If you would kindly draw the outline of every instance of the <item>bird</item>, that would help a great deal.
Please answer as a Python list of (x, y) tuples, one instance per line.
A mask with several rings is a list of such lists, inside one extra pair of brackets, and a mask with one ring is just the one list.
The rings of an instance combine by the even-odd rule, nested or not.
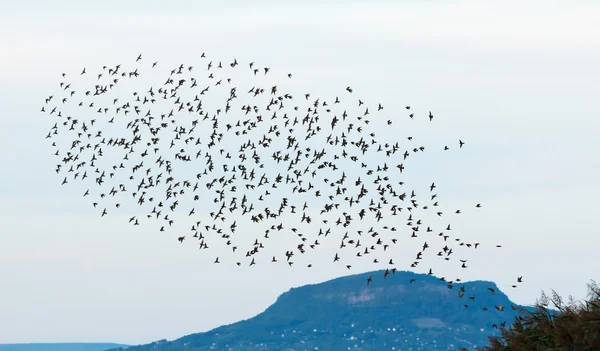
[[(221, 240), (232, 256), (247, 255), (234, 261), (238, 267), (256, 265), (262, 255), (272, 256), (271, 262), (279, 263), (273, 237), (279, 236), (291, 244), (281, 261), (298, 270), (292, 258), (317, 252), (322, 247), (334, 245), (340, 249), (332, 259), (350, 270), (357, 260), (366, 259), (375, 264), (389, 262), (383, 278), (396, 273), (396, 263), (385, 255), (403, 245), (402, 227), (395, 224), (406, 220), (407, 241), (435, 231), (436, 226), (426, 218), (433, 206), (438, 217), (450, 211), (436, 194), (423, 195), (404, 178), (405, 170), (414, 165), (412, 161), (430, 150), (416, 135), (405, 136), (401, 123), (412, 123), (418, 120), (412, 110), (406, 122), (396, 118), (384, 102), (370, 103), (367, 98), (355, 95), (357, 100), (344, 99), (342, 94), (355, 92), (350, 85), (342, 86), (329, 97), (306, 91), (296, 95), (277, 82), (280, 73), (253, 61), (244, 63), (240, 57), (224, 62), (202, 52), (198, 60), (205, 60), (206, 70), (197, 70), (197, 62), (166, 67), (155, 60), (147, 72), (137, 66), (143, 54), (120, 65), (105, 65), (97, 71), (82, 69), (77, 89), (71, 88), (71, 75), (65, 72), (54, 90), (44, 97), (41, 113), (52, 116), (54, 125), (45, 136), (58, 163), (52, 171), (58, 173), (62, 185), (68, 187), (81, 182), (86, 188), (82, 201), (103, 210), (101, 217), (109, 216), (106, 207), (113, 206), (126, 212), (135, 205), (135, 212), (126, 213), (130, 224), (139, 225), (144, 221), (155, 221), (159, 232), (177, 231), (178, 242), (196, 239), (200, 250), (209, 250)], [(479, 247), (443, 233), (424, 245), (415, 247), (417, 261), (410, 264), (411, 268), (428, 259), (426, 249), (432, 247), (449, 263), (453, 246)], [(242, 222), (246, 233), (263, 225), (268, 229), (257, 234), (252, 243), (246, 244), (236, 229)], [(159, 79), (142, 90), (136, 89), (133, 81), (146, 74)], [(249, 74), (248, 87), (236, 83), (237, 74)], [(383, 136), (380, 129), (394, 123), (394, 131)], [(268, 73), (273, 82), (267, 88), (261, 80)], [(444, 184), (437, 180), (429, 186), (430, 192)], [(192, 230), (182, 235), (179, 224)], [(293, 73), (282, 73), (283, 79), (292, 79)], [(316, 223), (321, 226), (315, 233), (309, 228)], [(433, 123), (433, 113), (429, 111), (429, 121)], [(459, 149), (465, 144), (459, 138)], [(399, 157), (405, 161), (394, 162)]]

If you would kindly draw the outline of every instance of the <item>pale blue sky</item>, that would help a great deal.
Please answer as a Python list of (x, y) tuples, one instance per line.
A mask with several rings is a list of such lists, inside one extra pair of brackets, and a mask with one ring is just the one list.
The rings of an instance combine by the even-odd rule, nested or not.
[[(348, 273), (347, 269), (329, 264), (335, 248), (313, 253), (311, 259), (322, 264), (318, 270), (272, 265), (237, 269), (229, 265), (213, 265), (214, 255), (199, 253), (195, 242), (176, 243), (174, 233), (157, 233), (153, 225), (125, 226), (127, 213), (100, 218), (81, 197), (81, 187), (62, 187), (53, 169), (55, 163), (44, 137), (54, 121), (38, 112), (44, 98), (54, 89), (63, 71), (77, 74), (82, 67), (99, 67), (133, 59), (142, 51), (146, 60), (168, 65), (197, 64), (202, 51), (215, 60), (253, 62), (271, 66), (274, 74), (294, 73), (294, 89), (331, 99), (349, 84), (364, 101), (382, 102), (390, 112), (408, 104), (423, 115), (429, 110), (436, 112), (435, 124), (406, 127), (431, 145), (450, 143), (461, 137), (469, 147), (443, 158), (432, 151), (423, 165), (452, 207), (465, 208), (480, 201), (484, 206), (476, 213), (470, 210), (452, 224), (465, 240), (504, 245), (503, 249), (482, 248), (470, 253), (467, 271), (433, 264), (447, 276), (462, 274), (463, 279), (494, 280), (516, 303), (533, 303), (543, 289), (584, 299), (586, 282), (597, 277), (600, 217), (595, 204), (600, 193), (599, 118), (600, 6), (591, 1), (387, 1), (382, 3), (330, 1), (325, 5), (276, 5), (265, 0), (256, 8), (240, 1), (230, 3), (179, 1), (123, 1), (93, 2), (56, 0), (50, 3), (39, 1), (0, 3), (0, 149), (1, 178), (0, 195), (0, 343), (32, 342), (101, 341), (141, 344), (164, 338), (171, 339), (257, 315), (290, 287), (323, 281)], [(397, 249), (398, 260), (412, 260), (415, 250), (409, 246)], [(354, 273), (380, 268), (359, 260), (353, 264)], [(516, 276), (523, 276), (525, 282), (517, 289), (510, 289)], [(414, 182), (428, 184), (431, 180), (414, 175)]]

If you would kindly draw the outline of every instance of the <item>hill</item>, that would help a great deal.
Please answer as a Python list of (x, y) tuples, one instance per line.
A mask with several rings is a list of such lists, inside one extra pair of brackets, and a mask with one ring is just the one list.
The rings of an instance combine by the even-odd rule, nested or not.
[[(207, 332), (188, 335), (173, 341), (162, 340), (145, 345), (131, 346), (127, 351), (143, 351), (266, 350), (374, 350), (450, 350), (465, 347), (471, 349), (475, 346), (483, 346), (489, 343), (487, 337), (501, 333), (491, 325), (502, 323), (511, 324), (519, 311), (511, 309), (512, 303), (492, 282), (478, 281), (463, 283), (454, 283), (452, 289), (448, 288), (447, 283), (433, 276), (401, 271), (382, 280), (383, 272), (378, 271), (339, 278), (322, 283), (294, 288), (280, 296), (273, 305), (257, 316), (230, 325), (222, 326)], [(369, 276), (375, 277), (368, 287), (366, 281)], [(464, 295), (461, 299), (456, 296), (462, 287)], [(506, 307), (500, 312), (495, 306)], [(495, 289), (494, 294), (488, 288)], [(528, 311), (534, 308), (524, 307)]]
[(127, 345), (112, 343), (23, 343), (21, 344), (0, 344), (0, 351), (103, 351), (116, 348), (123, 350), (128, 347)]

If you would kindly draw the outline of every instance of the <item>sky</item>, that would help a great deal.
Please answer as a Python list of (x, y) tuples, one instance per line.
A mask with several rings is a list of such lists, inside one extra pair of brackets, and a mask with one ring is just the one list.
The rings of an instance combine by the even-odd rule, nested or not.
[[(371, 104), (382, 103), (389, 114), (406, 115), (403, 106), (411, 105), (418, 115), (435, 114), (434, 124), (421, 121), (377, 130), (392, 140), (412, 132), (427, 145), (455, 145), (459, 137), (467, 143), (460, 151), (426, 153), (408, 178), (424, 187), (435, 180), (440, 194), (452, 208), (470, 209), (453, 222), (454, 231), (467, 241), (481, 241), (482, 247), (469, 253), (469, 269), (462, 270), (439, 263), (419, 266), (416, 272), (425, 273), (430, 266), (451, 278), (460, 274), (463, 280), (492, 280), (516, 303), (533, 304), (543, 290), (584, 299), (587, 281), (598, 280), (600, 234), (596, 203), (600, 190), (599, 128), (600, 54), (600, 5), (593, 1), (343, 1), (288, 3), (234, 1), (226, 2), (174, 1), (9, 1), (0, 4), (0, 145), (0, 282), (0, 343), (41, 342), (112, 342), (136, 344), (174, 338), (252, 317), (267, 308), (280, 294), (294, 287), (381, 268), (357, 260), (350, 271), (331, 262), (335, 246), (311, 253), (310, 259), (319, 269), (281, 265), (238, 267), (231, 264), (213, 265), (214, 254), (204, 254), (193, 241), (176, 242), (177, 233), (159, 233), (153, 225), (129, 226), (127, 209), (102, 218), (82, 196), (82, 185), (62, 186), (46, 135), (55, 120), (39, 111), (44, 99), (56, 89), (62, 73), (77, 75), (84, 66), (91, 72), (120, 63), (131, 65), (139, 53), (167, 68), (183, 63), (202, 68), (200, 56), (203, 52), (213, 60), (252, 62), (271, 67), (274, 78), (292, 72), (295, 78), (282, 84), (295, 91), (331, 99), (352, 85), (354, 95)], [(397, 261), (410, 262), (421, 240), (396, 249)], [(240, 78), (240, 86), (252, 86), (252, 77)], [(518, 275), (525, 281), (516, 289), (510, 288)], [(238, 232), (256, 230), (245, 223)], [(473, 211), (474, 203), (481, 203), (483, 208)], [(284, 247), (285, 237), (275, 244)]]

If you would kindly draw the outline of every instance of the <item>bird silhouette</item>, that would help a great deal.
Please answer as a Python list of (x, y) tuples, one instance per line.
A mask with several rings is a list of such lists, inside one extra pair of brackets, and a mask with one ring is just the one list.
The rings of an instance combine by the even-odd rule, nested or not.
[[(53, 169), (64, 187), (85, 182), (84, 202), (89, 200), (102, 217), (110, 215), (106, 209), (125, 214), (129, 224), (142, 227), (144, 223), (154, 221), (159, 232), (180, 232), (182, 226), (202, 252), (217, 248), (211, 244), (220, 242), (228, 251), (220, 251), (214, 263), (226, 262), (230, 254), (238, 267), (254, 266), (264, 254), (273, 263), (286, 263), (291, 267), (313, 267), (313, 263), (294, 265), (294, 261), (318, 253), (321, 247), (340, 247), (332, 259), (349, 269), (359, 260), (385, 265), (384, 278), (395, 273), (398, 265), (392, 257), (397, 248), (415, 243), (416, 260), (408, 265), (417, 270), (420, 262), (437, 259), (452, 263), (456, 256), (480, 245), (449, 236), (451, 225), (442, 226), (428, 219), (428, 213), (450, 219), (450, 213), (462, 214), (461, 210), (446, 207), (442, 194), (443, 182), (438, 179), (427, 187), (412, 185), (404, 172), (431, 149), (416, 135), (402, 135), (402, 123), (418, 123), (420, 113), (405, 104), (409, 119), (399, 119), (389, 106), (363, 97), (348, 98), (355, 90), (348, 85), (328, 97), (309, 92), (294, 92), (277, 79), (279, 73), (268, 66), (235, 58), (223, 62), (201, 53), (196, 62), (169, 67), (161, 63), (143, 64), (141, 55), (120, 65), (106, 65), (96, 71), (83, 69), (76, 83), (65, 71), (53, 92), (44, 99), (41, 112), (52, 116), (51, 129), (43, 136), (50, 141), (57, 166)], [(144, 75), (157, 76), (156, 82), (131, 93), (137, 79)], [(285, 259), (277, 260), (284, 252), (276, 252), (275, 237), (285, 238)], [(424, 243), (417, 239), (432, 232), (441, 233)], [(294, 82), (292, 73), (285, 73), (285, 82)], [(434, 123), (432, 111), (428, 111), (428, 121)], [(177, 235), (178, 242), (183, 243), (186, 235)], [(467, 269), (466, 260), (461, 260), (461, 268)], [(459, 150), (466, 144), (459, 138)], [(264, 79), (272, 79), (268, 86)], [(247, 86), (235, 82), (246, 81)]]

